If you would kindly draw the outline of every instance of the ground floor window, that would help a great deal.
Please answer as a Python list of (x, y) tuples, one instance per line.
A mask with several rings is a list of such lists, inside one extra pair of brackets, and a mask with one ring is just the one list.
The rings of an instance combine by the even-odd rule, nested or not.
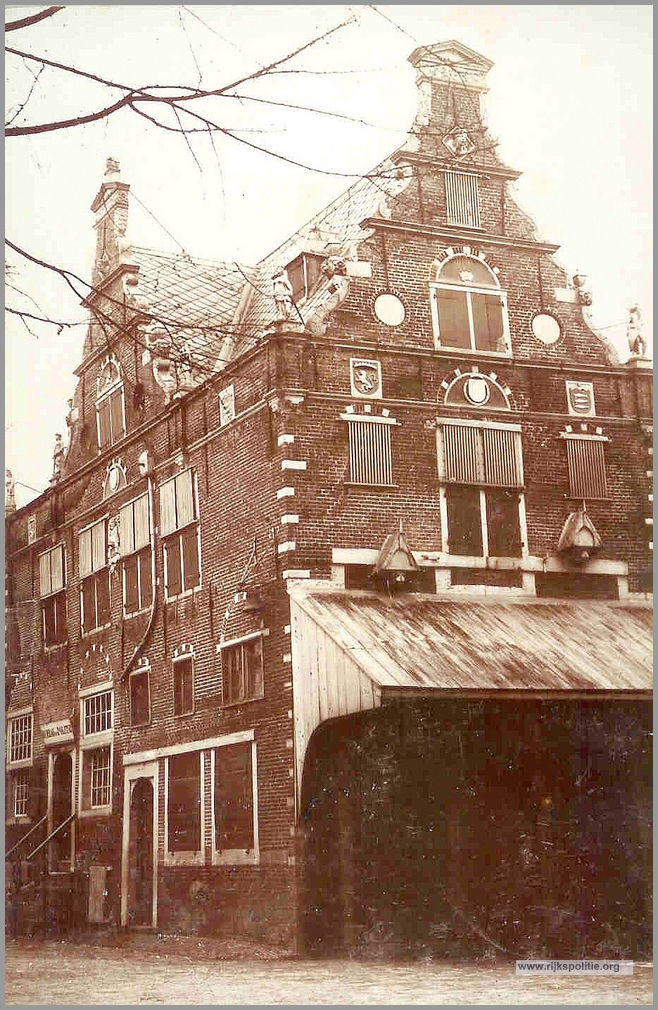
[(8, 820), (23, 818), (28, 817), (29, 787), (29, 773), (26, 769), (12, 773), (8, 778), (7, 783), (6, 808), (6, 815)]
[(107, 813), (111, 810), (112, 794), (112, 743), (101, 746), (84, 749), (81, 754), (81, 777), (80, 806), (81, 812), (90, 813)]
[(253, 789), (252, 742), (246, 742), (217, 748), (214, 752), (214, 828), (215, 850), (220, 853), (241, 850), (246, 853), (253, 851), (255, 835)]
[(519, 505), (520, 497), (519, 491), (503, 488), (484, 488), (452, 483), (445, 488), (447, 519), (448, 553), (463, 556), (522, 557), (522, 542)]
[(166, 784), (167, 790), (166, 812), (167, 816), (166, 833), (166, 855), (173, 857), (172, 862), (194, 861), (195, 856), (203, 857), (202, 844), (202, 784), (203, 753), (198, 751), (184, 753), (174, 754), (167, 758)]

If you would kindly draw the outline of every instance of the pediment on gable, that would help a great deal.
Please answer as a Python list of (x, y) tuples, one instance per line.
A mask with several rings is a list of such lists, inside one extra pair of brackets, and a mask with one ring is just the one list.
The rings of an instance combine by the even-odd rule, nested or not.
[(428, 46), (421, 46), (416, 48), (408, 59), (414, 67), (428, 77), (440, 79), (453, 77), (457, 79), (462, 79), (463, 83), (475, 83), (476, 79), (481, 82), (493, 65), (492, 61), (456, 40), (451, 40)]

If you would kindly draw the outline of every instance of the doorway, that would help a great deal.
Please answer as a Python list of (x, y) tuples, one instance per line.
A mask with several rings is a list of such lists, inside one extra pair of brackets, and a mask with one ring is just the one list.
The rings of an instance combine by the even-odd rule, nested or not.
[(123, 827), (121, 920), (123, 926), (155, 927), (157, 919), (157, 763), (152, 763), (126, 768), (124, 782), (124, 818)]
[[(71, 751), (53, 755), (51, 798), (51, 823), (48, 829), (52, 832), (73, 814), (73, 757)], [(73, 858), (73, 822), (72, 822), (55, 835), (50, 844), (50, 872), (67, 872), (71, 870)]]

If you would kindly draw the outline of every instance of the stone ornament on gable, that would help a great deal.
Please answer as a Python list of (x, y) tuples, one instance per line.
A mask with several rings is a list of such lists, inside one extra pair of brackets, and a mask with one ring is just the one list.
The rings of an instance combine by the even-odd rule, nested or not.
[(121, 556), (120, 543), (120, 525), (118, 516), (114, 516), (108, 521), (107, 540), (107, 552), (108, 568), (111, 575), (113, 575)]
[(287, 320), (291, 316), (293, 301), (293, 289), (286, 270), (282, 267), (277, 267), (272, 277), (272, 294), (275, 302), (276, 312), (276, 318), (279, 320)]
[(55, 436), (55, 443), (53, 451), (53, 474), (51, 479), (51, 483), (56, 483), (61, 479), (65, 450), (61, 433), (57, 433)]
[(462, 157), (471, 153), (475, 150), (475, 146), (468, 133), (463, 127), (456, 126), (441, 140), (445, 147), (456, 157)]
[(308, 320), (305, 327), (306, 331), (315, 336), (323, 336), (327, 329), (327, 318), (346, 298), (349, 292), (350, 282), (347, 276), (347, 267), (344, 259), (339, 256), (330, 256), (322, 262), (321, 269), (324, 276), (330, 281), (317, 307)]
[(644, 358), (646, 355), (647, 344), (642, 332), (643, 324), (641, 311), (638, 305), (635, 304), (629, 307), (629, 317), (626, 329), (626, 334), (630, 352), (632, 356)]

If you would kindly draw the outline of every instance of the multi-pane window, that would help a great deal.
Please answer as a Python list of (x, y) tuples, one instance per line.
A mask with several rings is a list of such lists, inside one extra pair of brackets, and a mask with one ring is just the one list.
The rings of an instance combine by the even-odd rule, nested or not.
[(213, 755), (214, 765), (214, 842), (217, 853), (240, 850), (247, 852), (252, 851), (255, 845), (252, 752), (253, 746), (251, 742), (244, 742), (216, 748)]
[(80, 783), (79, 802), (81, 812), (109, 813), (112, 801), (113, 713), (113, 690), (107, 689), (84, 695), (80, 701), (81, 736), (80, 743)]
[(84, 736), (108, 731), (112, 729), (113, 702), (112, 691), (105, 691), (101, 693), (90, 695), (84, 699)]
[(7, 749), (8, 763), (12, 765), (30, 761), (32, 757), (33, 725), (33, 718), (32, 713), (28, 712), (9, 718), (7, 733)]
[(469, 173), (445, 171), (445, 182), (447, 218), (448, 223), (459, 225), (480, 228), (480, 213), (478, 183), (478, 176)]
[(393, 485), (391, 444), (391, 427), (397, 423), (394, 418), (372, 417), (364, 419), (362, 415), (341, 414), (341, 418), (348, 421), (349, 439), (349, 481), (357, 484), (380, 485)]
[(488, 425), (470, 421), (451, 420), (439, 420), (437, 440), (439, 475), (442, 485), (442, 501), (444, 532), (447, 537), (447, 552), (455, 555), (520, 557), (523, 549), (521, 522), (521, 489), (523, 485), (522, 451), (520, 425)]
[(90, 808), (106, 807), (110, 804), (111, 796), (111, 748), (107, 746), (92, 750), (87, 756), (89, 762), (90, 780)]
[(186, 470), (160, 485), (160, 519), (161, 533), (164, 539), (166, 586), (166, 597), (170, 598), (197, 587), (200, 583), (199, 537), (193, 475), (191, 470)]
[(13, 797), (13, 815), (15, 818), (28, 816), (29, 784), (29, 773), (25, 771), (13, 773), (11, 780), (11, 786)]
[(168, 853), (195, 853), (201, 851), (201, 763), (203, 759), (199, 751), (173, 755), (167, 758), (167, 829), (166, 841)]
[(263, 661), (262, 636), (258, 636), (235, 644), (223, 647), (221, 651), (223, 680), (223, 704), (232, 704), (263, 697)]
[(124, 437), (125, 433), (125, 419), (124, 388), (116, 362), (108, 361), (103, 367), (97, 383), (97, 422), (98, 444), (101, 450)]
[(65, 581), (65, 558), (63, 545), (60, 544), (39, 556), (39, 590), (41, 601), (43, 640), (45, 647), (52, 647), (63, 643), (67, 638), (66, 621), (66, 595), (64, 591)]
[(79, 568), (81, 580), (81, 606), (82, 629), (85, 634), (110, 622), (110, 585), (107, 559), (106, 520), (103, 519), (79, 533)]
[(436, 281), (431, 288), (431, 306), (436, 345), (442, 347), (510, 354), (506, 293), (501, 290), (495, 274), (477, 257), (459, 254), (444, 261), (438, 270)]
[(150, 720), (150, 702), (149, 667), (141, 667), (130, 673), (130, 711), (131, 727), (148, 724)]
[(174, 659), (173, 666), (174, 698), (174, 715), (180, 715), (191, 714), (194, 710), (194, 689), (193, 658), (189, 656)]
[(124, 609), (126, 614), (132, 614), (150, 605), (152, 601), (152, 563), (150, 541), (148, 494), (144, 494), (121, 508), (119, 514), (121, 552), (123, 559), (123, 577)]
[(562, 433), (566, 446), (569, 476), (570, 497), (582, 499), (608, 499), (604, 451), (604, 445), (608, 438), (594, 435), (587, 437), (578, 434)]

